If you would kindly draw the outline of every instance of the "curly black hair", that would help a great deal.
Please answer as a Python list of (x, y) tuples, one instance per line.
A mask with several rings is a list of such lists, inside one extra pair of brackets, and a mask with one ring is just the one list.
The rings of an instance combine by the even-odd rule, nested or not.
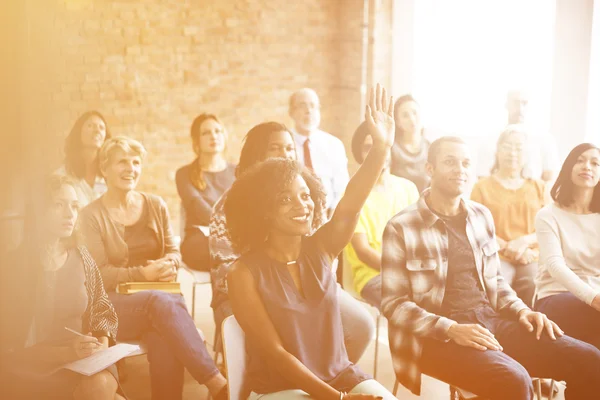
[(310, 191), (310, 195), (314, 203), (312, 228), (316, 229), (322, 225), (326, 209), (325, 203), (326, 193), (322, 184), (317, 176), (297, 161), (280, 158), (274, 158), (257, 164), (246, 171), (242, 176), (237, 179), (229, 190), (224, 203), (224, 209), (229, 233), (235, 250), (240, 253), (260, 246), (266, 239), (271, 226), (267, 215), (275, 208), (277, 194), (283, 190), (299, 175), (304, 179)]

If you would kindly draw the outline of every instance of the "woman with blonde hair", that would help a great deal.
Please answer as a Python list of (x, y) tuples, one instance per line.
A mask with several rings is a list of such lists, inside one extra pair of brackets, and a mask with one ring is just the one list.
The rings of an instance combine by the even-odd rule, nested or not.
[(182, 259), (191, 269), (210, 271), (210, 258), (208, 248), (208, 239), (198, 227), (203, 226), (208, 226), (213, 207), (216, 202), (231, 185), (235, 178), (235, 165), (227, 163), (224, 155), (227, 138), (226, 132), (222, 124), (216, 116), (211, 114), (202, 114), (193, 121), (190, 131), (194, 150), (197, 157), (193, 162), (179, 169), (176, 174), (177, 190), (182, 202), (182, 212), (185, 216), (185, 232), (181, 246)]
[(110, 298), (121, 321), (118, 339), (127, 341), (143, 339), (147, 343), (150, 368), (152, 399), (182, 399), (184, 368), (200, 383), (206, 385), (215, 400), (225, 399), (226, 395), (226, 381), (217, 368), (207, 350), (203, 340), (187, 310), (181, 295), (152, 290), (129, 294), (115, 294), (116, 287), (122, 282), (167, 282), (175, 280), (181, 260), (170, 225), (168, 210), (162, 198), (135, 190), (142, 171), (142, 164), (146, 151), (138, 141), (125, 137), (118, 137), (107, 140), (100, 152), (100, 167), (108, 188), (106, 193), (83, 210), (80, 223), (87, 246), (98, 264)]
[(490, 176), (481, 178), (474, 186), (471, 195), (471, 199), (484, 205), (490, 210), (494, 219), (501, 263), (501, 273), (518, 295), (527, 305), (531, 306), (535, 288), (534, 279), (537, 269), (539, 252), (535, 229), (535, 215), (546, 203), (545, 183), (539, 179), (523, 178), (523, 171), (525, 167), (528, 141), (526, 133), (520, 125), (508, 125), (501, 134), (497, 142), (496, 159)]
[(41, 195), (35, 197), (41, 200), (40, 214), (35, 216), (36, 229), (25, 236), (27, 240), (15, 254), (9, 268), (3, 268), (1, 281), (2, 332), (0, 344), (2, 358), (1, 371), (8, 376), (0, 387), (7, 398), (44, 399), (48, 398), (95, 399), (109, 400), (123, 399), (119, 388), (116, 369), (114, 365), (91, 376), (84, 376), (65, 369), (56, 370), (60, 366), (89, 356), (113, 344), (117, 331), (117, 315), (106, 294), (98, 268), (85, 247), (79, 245), (77, 233), (74, 229), (79, 209), (79, 202), (73, 185), (66, 176), (53, 175), (44, 181)]

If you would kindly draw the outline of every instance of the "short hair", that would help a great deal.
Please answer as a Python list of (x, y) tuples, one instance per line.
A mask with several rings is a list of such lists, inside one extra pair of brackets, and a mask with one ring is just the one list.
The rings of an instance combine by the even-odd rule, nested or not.
[(93, 116), (99, 117), (105, 123), (105, 141), (111, 138), (111, 135), (105, 118), (100, 112), (93, 110), (84, 113), (78, 117), (65, 140), (65, 145), (64, 149), (65, 155), (65, 170), (70, 174), (78, 178), (83, 178), (85, 175), (86, 169), (84, 161), (82, 157), (82, 148), (81, 133), (83, 126), (87, 119)]
[(351, 145), (351, 149), (354, 159), (360, 164), (364, 163), (364, 158), (362, 152), (362, 150), (366, 137), (370, 135), (367, 124), (364, 120), (357, 128), (354, 133), (352, 139)]
[(428, 155), (427, 162), (434, 165), (437, 160), (438, 154), (443, 143), (456, 143), (466, 145), (468, 144), (462, 139), (458, 137), (454, 136), (444, 136), (437, 139), (431, 143), (428, 151)]
[(294, 137), (288, 128), (283, 124), (276, 122), (265, 122), (255, 126), (244, 136), (239, 162), (236, 168), (236, 176), (242, 175), (247, 169), (264, 160), (266, 154), (268, 149), (267, 147), (272, 134), (279, 132), (288, 132), (295, 145)]
[[(504, 129), (499, 136), (496, 143), (496, 147), (494, 163), (490, 172), (492, 174), (496, 172), (499, 168), (498, 155), (498, 150), (502, 144), (506, 141), (509, 136), (516, 133), (522, 135), (525, 139), (526, 144), (527, 146), (528, 135), (522, 124), (508, 124)], [(524, 149), (524, 154), (526, 158), (527, 155), (527, 149)], [(521, 173), (522, 176), (522, 170)]]
[(310, 93), (314, 95), (317, 99), (320, 105), (320, 100), (318, 95), (314, 89), (308, 88), (303, 88), (299, 90), (298, 90), (293, 93), (292, 94), (289, 99), (289, 110), (291, 110), (294, 106), (296, 99), (297, 96), (301, 93)]
[(120, 149), (127, 153), (133, 153), (138, 156), (143, 160), (147, 153), (143, 145), (137, 140), (124, 136), (117, 136), (106, 141), (100, 150), (99, 155), (99, 163), (101, 168), (105, 167), (115, 149)]
[[(573, 148), (566, 158), (562, 166), (558, 176), (550, 192), (552, 199), (560, 205), (563, 206), (570, 206), (573, 202), (573, 192), (572, 171), (580, 155), (586, 151), (592, 149), (600, 150), (599, 146), (589, 143), (582, 143)], [(600, 213), (600, 182), (595, 186), (590, 206), (590, 210), (595, 213)]]
[(319, 179), (310, 171), (297, 161), (281, 158), (273, 158), (260, 163), (251, 168), (235, 181), (225, 197), (224, 209), (229, 233), (234, 247), (239, 254), (259, 246), (264, 242), (271, 227), (268, 216), (275, 207), (277, 194), (286, 188), (298, 175), (302, 177), (308, 186), (314, 205), (312, 228), (316, 229), (322, 225), (325, 208), (326, 193)]

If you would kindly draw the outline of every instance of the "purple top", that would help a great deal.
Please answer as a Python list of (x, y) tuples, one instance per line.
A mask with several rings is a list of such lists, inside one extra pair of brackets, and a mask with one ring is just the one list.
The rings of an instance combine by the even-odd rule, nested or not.
[[(251, 251), (241, 256), (240, 260), (247, 266), (253, 275), (260, 295), (271, 320), (286, 350), (292, 354), (319, 378), (337, 390), (348, 391), (361, 382), (372, 378), (349, 361), (343, 339), (342, 324), (337, 296), (336, 282), (330, 268), (329, 257), (321, 251), (313, 237), (304, 238), (298, 262), (301, 282), (305, 297), (300, 294), (285, 263), (273, 260), (263, 251)], [(279, 371), (277, 367), (263, 358), (258, 346), (246, 335), (249, 364), (248, 371), (248, 381), (249, 389), (258, 394), (263, 394), (299, 388)]]

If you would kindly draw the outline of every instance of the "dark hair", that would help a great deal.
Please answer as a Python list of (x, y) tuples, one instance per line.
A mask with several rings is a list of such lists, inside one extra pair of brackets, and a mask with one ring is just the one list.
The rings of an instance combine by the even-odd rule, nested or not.
[(435, 165), (441, 145), (448, 142), (452, 143), (456, 143), (466, 145), (466, 142), (462, 139), (458, 137), (452, 136), (443, 136), (433, 141), (429, 147), (428, 153), (427, 162), (433, 165)]
[(351, 147), (352, 153), (355, 160), (361, 165), (364, 161), (364, 156), (363, 158), (362, 150), (366, 137), (370, 135), (367, 125), (364, 120), (357, 128), (354, 133), (352, 138)]
[(267, 146), (272, 134), (283, 131), (288, 132), (293, 141), (295, 141), (289, 129), (283, 124), (276, 122), (265, 122), (255, 126), (244, 136), (239, 162), (236, 168), (236, 177), (241, 176), (247, 169), (264, 160), (267, 150)]
[[(573, 202), (573, 184), (571, 175), (574, 167), (580, 155), (586, 151), (592, 149), (600, 150), (599, 146), (589, 143), (583, 143), (576, 146), (569, 154), (566, 158), (562, 166), (559, 174), (550, 192), (552, 199), (562, 206), (570, 206)], [(590, 211), (597, 213), (600, 213), (600, 183), (595, 186), (590, 206)]]
[(97, 111), (92, 110), (84, 113), (77, 119), (65, 141), (65, 168), (68, 173), (78, 178), (84, 178), (85, 174), (85, 168), (84, 161), (81, 155), (82, 153), (82, 148), (81, 133), (83, 126), (87, 119), (93, 116), (99, 117), (104, 123), (106, 128), (105, 135), (105, 141), (111, 137), (109, 129), (105, 119), (102, 114)]
[(315, 205), (312, 226), (314, 230), (322, 225), (325, 208), (326, 193), (319, 179), (310, 171), (297, 161), (281, 158), (273, 158), (260, 163), (250, 168), (237, 179), (229, 190), (225, 200), (224, 209), (229, 233), (236, 251), (240, 253), (259, 246), (264, 242), (271, 227), (269, 221), (268, 216), (275, 207), (277, 194), (283, 190), (299, 175), (304, 179), (310, 191), (310, 195)]
[[(396, 120), (396, 116), (399, 109), (402, 105), (408, 102), (413, 102), (419, 104), (414, 97), (410, 94), (406, 94), (401, 96), (395, 101), (393, 114), (394, 120)], [(395, 140), (398, 141), (404, 134), (404, 132), (400, 126), (400, 124), (396, 124), (395, 130), (396, 132)], [(423, 127), (420, 134), (423, 135)]]
[(200, 130), (203, 123), (207, 120), (213, 120), (222, 126), (221, 122), (214, 114), (203, 113), (195, 118), (192, 123), (190, 130), (190, 135), (192, 139), (194, 152), (196, 153), (197, 157), (192, 164), (190, 174), (190, 180), (195, 187), (202, 191), (206, 189), (207, 184), (205, 180), (201, 169), (199, 160), (201, 156), (201, 150), (199, 147)]

